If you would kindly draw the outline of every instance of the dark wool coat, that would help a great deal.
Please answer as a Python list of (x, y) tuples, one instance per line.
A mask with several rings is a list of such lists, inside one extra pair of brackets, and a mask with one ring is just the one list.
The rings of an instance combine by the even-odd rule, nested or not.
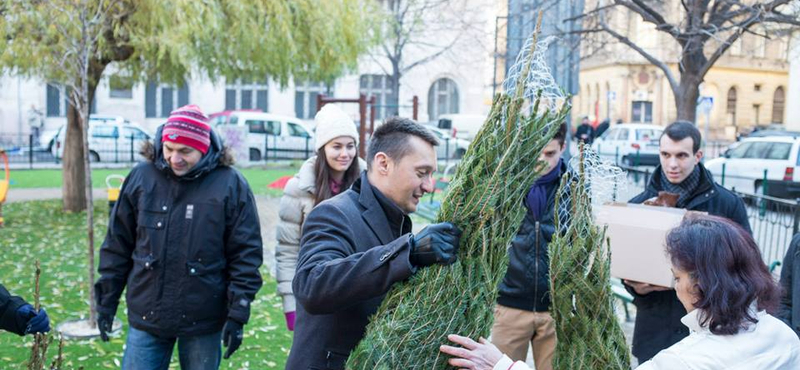
[(299, 257), (293, 287), (297, 303), (297, 318), (293, 344), (286, 369), (343, 369), (349, 355), (364, 335), (369, 317), (374, 314), (392, 285), (411, 276), (415, 270), (409, 262), (411, 219), (369, 183), (365, 171), (351, 189), (321, 203), (311, 211), (304, 224)]

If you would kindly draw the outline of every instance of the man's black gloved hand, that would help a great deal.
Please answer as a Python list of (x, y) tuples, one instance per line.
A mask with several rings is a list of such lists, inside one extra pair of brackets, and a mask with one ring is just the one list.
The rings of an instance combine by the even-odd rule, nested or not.
[(433, 224), (429, 225), (418, 234), (411, 239), (411, 245), (410, 262), (415, 266), (421, 267), (435, 265), (433, 264), (448, 265), (456, 261), (461, 232), (459, 228), (453, 224), (448, 222)]
[(224, 359), (228, 359), (240, 346), (243, 340), (243, 324), (231, 319), (228, 319), (224, 326), (222, 334), (223, 343), (227, 348), (224, 354)]
[(109, 341), (108, 333), (112, 331), (112, 328), (114, 317), (113, 315), (105, 314), (98, 312), (97, 320), (97, 324), (100, 335), (102, 341), (107, 342)]

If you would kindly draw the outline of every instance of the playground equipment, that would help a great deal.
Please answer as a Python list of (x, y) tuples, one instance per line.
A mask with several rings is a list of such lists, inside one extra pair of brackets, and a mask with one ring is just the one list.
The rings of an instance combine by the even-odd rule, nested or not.
[(0, 180), (0, 227), (3, 227), (4, 221), (2, 210), (2, 206), (6, 199), (9, 187), (10, 187), (10, 173), (9, 162), (8, 157), (4, 150), (0, 150), (0, 156), (3, 160), (5, 171), (5, 175), (4, 179)]
[[(112, 211), (115, 204), (119, 197), (122, 185), (124, 181), (125, 177), (121, 175), (117, 174), (112, 174), (107, 176), (105, 181), (106, 181), (108, 197), (109, 213)], [(113, 183), (115, 180), (119, 182), (117, 186), (114, 186)]]
[[(338, 98), (325, 96), (323, 93), (317, 96), (317, 113), (325, 104), (332, 103), (357, 103), (359, 107), (360, 124), (359, 125), (359, 157), (366, 158), (366, 148), (365, 137), (367, 130), (370, 134), (374, 131), (376, 115), (376, 109), (383, 107), (398, 107), (400, 106), (382, 105), (384, 106), (377, 105), (377, 101), (375, 96), (368, 97), (364, 94), (360, 94), (358, 98)], [(412, 117), (415, 122), (418, 118), (419, 99), (415, 95), (412, 100)], [(367, 118), (367, 111), (368, 107), (370, 112)], [(369, 119), (369, 125), (366, 124)]]

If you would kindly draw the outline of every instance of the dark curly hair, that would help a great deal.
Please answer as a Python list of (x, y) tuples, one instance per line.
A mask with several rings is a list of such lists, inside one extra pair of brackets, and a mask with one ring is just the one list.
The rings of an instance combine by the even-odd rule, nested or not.
[(739, 225), (722, 217), (689, 213), (680, 225), (669, 232), (666, 238), (667, 251), (674, 266), (681, 270), (688, 272), (694, 283), (697, 295), (694, 307), (700, 310), (699, 321), (703, 326), (707, 326), (712, 333), (720, 335), (731, 335), (757, 321), (753, 313), (749, 309), (753, 302), (757, 302), (758, 310), (766, 310), (771, 313), (775, 312), (780, 296), (780, 289), (772, 277), (752, 236)]

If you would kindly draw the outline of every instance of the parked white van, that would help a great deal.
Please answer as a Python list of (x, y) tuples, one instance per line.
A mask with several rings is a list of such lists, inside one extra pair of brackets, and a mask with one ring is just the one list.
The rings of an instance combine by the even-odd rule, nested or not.
[[(306, 158), (314, 154), (314, 134), (300, 119), (293, 117), (268, 113), (245, 111), (236, 111), (230, 113), (227, 121), (217, 121), (215, 127), (224, 138), (224, 130), (225, 126), (247, 127), (247, 136), (246, 143), (249, 150), (249, 161), (260, 161), (264, 159), (281, 159)], [(235, 143), (226, 143), (235, 147), (239, 145)]]
[(486, 116), (473, 114), (444, 114), (439, 116), (437, 128), (444, 130), (448, 130), (451, 134), (451, 136), (468, 140), (472, 140), (485, 122), (487, 118)]

